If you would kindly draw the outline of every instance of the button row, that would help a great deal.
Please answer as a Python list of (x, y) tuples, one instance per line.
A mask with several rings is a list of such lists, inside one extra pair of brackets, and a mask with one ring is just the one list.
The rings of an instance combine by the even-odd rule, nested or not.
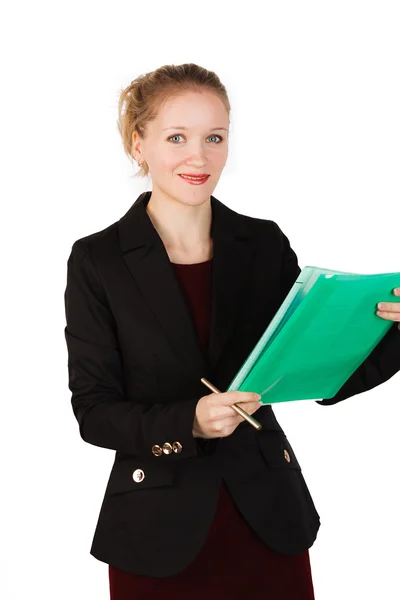
[[(166, 454), (170, 454), (172, 450), (176, 453), (181, 452), (182, 446), (179, 442), (175, 442), (172, 446), (168, 443), (165, 443), (162, 448), (158, 445), (154, 445), (152, 449), (153, 453), (157, 456), (160, 456), (163, 452)], [(135, 482), (139, 483), (143, 481), (145, 477), (144, 471), (141, 469), (137, 469), (133, 472), (132, 477)], [(290, 455), (286, 449), (284, 449), (284, 457), (287, 462), (291, 461)]]
[(167, 455), (171, 454), (173, 452), (177, 454), (179, 454), (182, 450), (182, 446), (179, 442), (175, 441), (172, 445), (168, 442), (164, 443), (162, 447), (161, 446), (156, 444), (152, 446), (152, 453), (156, 456), (161, 456), (163, 453)]
[[(171, 448), (174, 452), (178, 453), (182, 450), (182, 446), (179, 442), (175, 442), (172, 446), (168, 443), (164, 444), (162, 448), (157, 445), (153, 446), (153, 453), (157, 456), (161, 455), (164, 451), (167, 455), (171, 453)], [(144, 471), (141, 469), (137, 469), (133, 472), (132, 477), (135, 482), (139, 483), (143, 481), (145, 477)], [(284, 457), (287, 462), (291, 461), (290, 455), (286, 449), (284, 449)]]

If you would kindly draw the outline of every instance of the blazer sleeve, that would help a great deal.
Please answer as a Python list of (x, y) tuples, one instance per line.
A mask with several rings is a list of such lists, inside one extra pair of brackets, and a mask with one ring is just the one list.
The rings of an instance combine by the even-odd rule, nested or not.
[[(141, 403), (140, 398), (128, 401), (124, 396), (123, 369), (115, 322), (87, 244), (83, 238), (74, 242), (67, 264), (67, 282), (64, 297), (65, 304), (66, 326), (64, 330), (68, 354), (68, 387), (72, 393), (71, 400), (73, 412), (79, 424), (80, 435), (84, 441), (97, 446), (140, 456), (153, 456), (152, 445), (177, 441), (183, 446), (180, 453), (173, 452), (167, 457), (168, 461), (185, 459), (203, 454), (201, 444), (192, 436), (192, 431), (198, 397), (192, 397), (182, 401), (149, 404)], [(160, 455), (156, 460), (163, 460), (164, 455)]]
[[(319, 405), (333, 405), (343, 400), (371, 389), (387, 381), (400, 370), (400, 331), (396, 321), (373, 350), (346, 381), (334, 396), (328, 399), (316, 400)], [(281, 280), (281, 297), (282, 303), (301, 271), (296, 254), (291, 247), (289, 240), (276, 223), (274, 223), (279, 238), (282, 259)]]

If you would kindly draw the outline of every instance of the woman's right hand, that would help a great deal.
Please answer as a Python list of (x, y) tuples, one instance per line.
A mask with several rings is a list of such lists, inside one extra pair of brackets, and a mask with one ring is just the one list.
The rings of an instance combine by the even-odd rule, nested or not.
[(261, 405), (259, 401), (261, 397), (258, 393), (239, 391), (231, 391), (220, 393), (212, 393), (202, 397), (198, 402), (196, 408), (192, 432), (194, 437), (209, 438), (215, 438), (226, 437), (232, 434), (238, 425), (245, 420), (232, 406), (235, 403), (240, 403), (241, 408), (251, 415), (259, 409)]

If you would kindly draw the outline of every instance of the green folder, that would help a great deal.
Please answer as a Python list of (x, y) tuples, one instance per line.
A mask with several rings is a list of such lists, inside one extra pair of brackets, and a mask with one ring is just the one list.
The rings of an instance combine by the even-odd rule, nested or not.
[(400, 273), (358, 274), (329, 270), (307, 265), (302, 270), (282, 304), (256, 345), (238, 371), (226, 391), (249, 391), (261, 394), (263, 404), (269, 404), (299, 400), (329, 399), (333, 397), (346, 381), (371, 352), (393, 325), (393, 321), (384, 320), (375, 314), (378, 302), (394, 302), (398, 299), (391, 291), (400, 285)]

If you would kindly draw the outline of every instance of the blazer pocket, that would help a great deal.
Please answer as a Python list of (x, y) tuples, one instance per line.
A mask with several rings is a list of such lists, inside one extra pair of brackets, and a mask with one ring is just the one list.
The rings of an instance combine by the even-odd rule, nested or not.
[(263, 457), (268, 467), (272, 468), (293, 469), (301, 470), (301, 467), (287, 438), (285, 434), (281, 431), (270, 431), (267, 433), (259, 433), (257, 437), (258, 443)]
[(133, 491), (147, 490), (151, 488), (158, 488), (172, 485), (174, 480), (172, 465), (158, 464), (150, 462), (146, 459), (135, 458), (115, 461), (110, 474), (105, 494), (110, 495)]

